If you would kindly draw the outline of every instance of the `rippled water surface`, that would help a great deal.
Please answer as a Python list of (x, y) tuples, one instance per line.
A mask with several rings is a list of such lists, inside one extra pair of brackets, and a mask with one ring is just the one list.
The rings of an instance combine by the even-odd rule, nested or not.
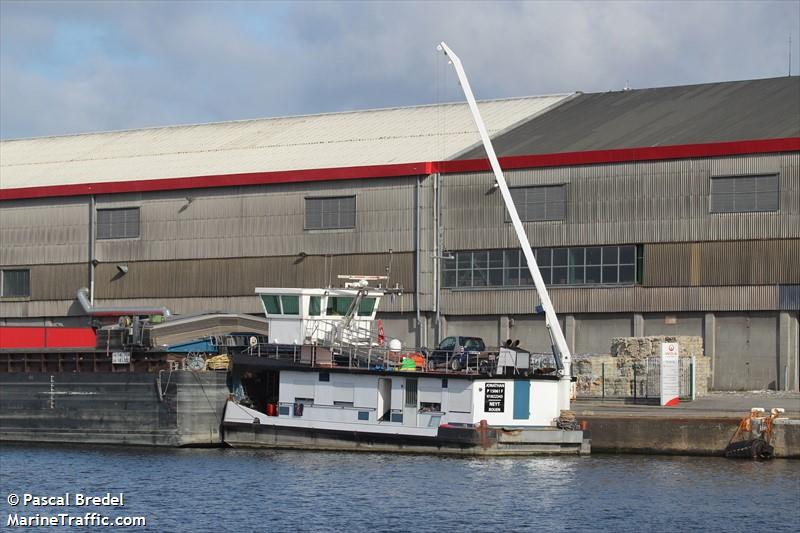
[(8, 445), (0, 447), (1, 531), (7, 529), (8, 512), (54, 514), (64, 509), (9, 507), (8, 494), (125, 493), (125, 507), (106, 514), (145, 515), (148, 531), (454, 531), (701, 531), (798, 531), (800, 520), (800, 462), (783, 460), (759, 463), (731, 461), (719, 458), (681, 458), (638, 456), (618, 456), (461, 459), (407, 455), (189, 449), (168, 450), (148, 448)]

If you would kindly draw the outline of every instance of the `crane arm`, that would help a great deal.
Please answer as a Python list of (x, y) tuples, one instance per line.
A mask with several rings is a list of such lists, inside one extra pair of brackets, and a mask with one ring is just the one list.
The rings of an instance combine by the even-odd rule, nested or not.
[(523, 252), (546, 318), (546, 323), (552, 340), (556, 361), (559, 366), (563, 376), (569, 378), (570, 372), (571, 355), (531, 247), (498, 160), (480, 113), (460, 59), (445, 43), (441, 42), (437, 48), (447, 56), (453, 65), (468, 103), (496, 179), (498, 186)]

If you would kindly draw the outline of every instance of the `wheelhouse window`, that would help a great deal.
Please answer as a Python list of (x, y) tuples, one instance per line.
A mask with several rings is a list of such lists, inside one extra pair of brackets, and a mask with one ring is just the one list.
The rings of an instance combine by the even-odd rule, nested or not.
[[(354, 297), (329, 296), (327, 300), (326, 316), (342, 316), (346, 315), (350, 307), (353, 303)], [(363, 298), (360, 302), (356, 312), (358, 316), (371, 316), (374, 310), (376, 301), (376, 298)]]
[(137, 207), (133, 208), (97, 209), (97, 239), (115, 239), (138, 238), (140, 234), (140, 209)]
[[(566, 215), (567, 184), (519, 187), (510, 188), (511, 195), (521, 220), (526, 221), (541, 221), (564, 220)], [(510, 217), (506, 211), (506, 221), (510, 223)]]
[(375, 298), (363, 298), (361, 301), (357, 312), (358, 316), (369, 316), (373, 313), (375, 305)]
[(17, 297), (30, 297), (30, 269), (2, 269), (0, 272), (0, 297), (6, 297), (10, 298)]
[[(535, 257), (545, 284), (549, 286), (603, 285), (640, 283), (642, 258), (635, 245), (618, 246), (605, 246), (558, 248), (543, 248), (535, 250)], [(453, 258), (445, 260), (442, 265), (443, 287), (448, 288), (532, 286), (533, 280), (521, 250), (456, 251)]]
[(262, 300), (266, 313), (272, 315), (277, 315), (281, 314), (286, 315), (299, 315), (299, 296), (287, 295), (262, 295)]
[(710, 213), (757, 212), (770, 212), (779, 210), (779, 177), (776, 173), (767, 175), (739, 176), (723, 176), (710, 178)]
[(317, 316), (321, 315), (321, 296), (311, 296), (309, 299), (309, 309), (308, 314), (311, 316)]
[(331, 296), (327, 298), (326, 316), (345, 316), (353, 300), (353, 297), (337, 297)]
[(309, 198), (305, 198), (305, 229), (309, 230), (322, 229), (343, 229), (355, 227), (356, 202), (356, 196), (352, 196)]

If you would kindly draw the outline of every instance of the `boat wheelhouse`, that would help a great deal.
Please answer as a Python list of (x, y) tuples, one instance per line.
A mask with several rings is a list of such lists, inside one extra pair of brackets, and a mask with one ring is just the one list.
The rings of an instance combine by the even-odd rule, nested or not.
[(371, 327), (374, 322), (377, 309), (384, 292), (362, 288), (314, 289), (256, 288), (256, 292), (259, 296), (268, 322), (271, 343), (293, 345), (326, 343), (338, 340), (350, 343), (362, 343), (369, 342), (373, 333)]
[(404, 350), (379, 334), (375, 316), (383, 291), (362, 285), (358, 288), (330, 289), (257, 288), (269, 324), (269, 343), (252, 343), (248, 349), (233, 356), (232, 378), (235, 398), (227, 403), (224, 418), (224, 440), (230, 446), (387, 451), (413, 451), (481, 455), (506, 455), (540, 453), (587, 453), (589, 444), (580, 430), (564, 427), (559, 399), (560, 377), (551, 371), (542, 374), (531, 367), (531, 354), (519, 348), (504, 347), (481, 354), (480, 363), (455, 371), (447, 363), (440, 369), (428, 370), (425, 350)]

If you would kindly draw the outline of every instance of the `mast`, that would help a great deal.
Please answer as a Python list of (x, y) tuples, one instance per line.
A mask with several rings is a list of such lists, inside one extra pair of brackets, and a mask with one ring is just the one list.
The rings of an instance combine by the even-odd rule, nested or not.
[(526, 234), (489, 137), (461, 62), (457, 55), (442, 41), (437, 49), (444, 52), (451, 62), (455, 70), (468, 103), (475, 123), (478, 129), (504, 202), (508, 211), (515, 231), (521, 246), (546, 318), (546, 325), (548, 329), (553, 347), (555, 360), (562, 378), (562, 382), (566, 380), (566, 391), (562, 390), (562, 404), (569, 408), (569, 390), (571, 353), (567, 344)]

